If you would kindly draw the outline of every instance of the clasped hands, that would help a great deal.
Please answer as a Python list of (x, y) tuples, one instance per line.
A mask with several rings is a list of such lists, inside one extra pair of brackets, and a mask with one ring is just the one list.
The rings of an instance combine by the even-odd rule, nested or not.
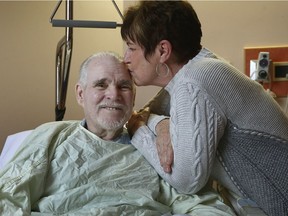
[[(156, 145), (160, 163), (163, 169), (166, 173), (168, 173), (172, 172), (172, 166), (174, 158), (173, 146), (172, 146), (169, 129), (169, 119), (167, 118), (168, 119), (164, 119), (157, 124), (156, 129)], [(131, 137), (132, 137), (138, 128), (147, 124), (150, 115), (150, 111), (148, 106), (146, 108), (139, 111), (134, 111), (126, 126)]]

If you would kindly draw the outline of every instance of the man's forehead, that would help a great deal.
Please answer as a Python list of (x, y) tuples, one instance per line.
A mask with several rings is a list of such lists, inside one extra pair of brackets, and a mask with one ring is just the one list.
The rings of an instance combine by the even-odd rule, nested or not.
[(111, 68), (107, 67), (96, 67), (95, 70), (89, 70), (88, 75), (88, 82), (91, 81), (93, 82), (99, 80), (97, 81), (106, 82), (118, 82), (131, 81), (132, 83), (132, 79), (128, 71), (126, 71), (122, 69), (116, 69), (115, 67)]
[(127, 67), (124, 63), (114, 62), (109, 62), (111, 63), (105, 62), (107, 63), (101, 62), (93, 62), (95, 63), (91, 63), (88, 68), (88, 73), (95, 76), (104, 76), (106, 75), (108, 77), (125, 77), (130, 78), (130, 74)]

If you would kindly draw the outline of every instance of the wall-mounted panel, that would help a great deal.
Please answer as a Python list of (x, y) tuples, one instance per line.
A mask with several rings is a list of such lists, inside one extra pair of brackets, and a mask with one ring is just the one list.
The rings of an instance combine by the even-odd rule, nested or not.
[[(273, 66), (271, 68), (270, 72), (270, 76), (271, 78), (269, 83), (263, 83), (264, 88), (268, 88), (275, 93), (277, 97), (286, 97), (288, 93), (288, 74), (286, 80), (286, 68), (287, 68), (286, 64), (288, 61), (288, 45), (284, 45), (286, 46), (264, 47), (246, 47), (244, 48), (245, 60), (245, 74), (250, 77), (250, 63), (254, 61), (252, 60), (257, 60), (260, 52), (269, 52), (271, 62)], [(275, 65), (276, 67), (276, 72), (274, 69)]]

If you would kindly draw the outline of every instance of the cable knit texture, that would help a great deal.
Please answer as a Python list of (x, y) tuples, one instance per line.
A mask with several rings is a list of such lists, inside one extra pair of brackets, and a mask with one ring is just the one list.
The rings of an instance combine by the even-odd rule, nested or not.
[[(191, 60), (179, 71), (165, 88), (148, 103), (153, 113), (170, 116), (170, 131), (174, 154), (174, 162), (171, 175), (163, 171), (158, 158), (157, 149), (154, 143), (155, 135), (149, 125), (141, 127), (135, 134), (131, 143), (141, 152), (163, 178), (180, 192), (185, 193), (196, 193), (206, 184), (211, 172), (220, 183), (232, 190), (236, 189), (242, 191), (242, 196), (247, 195), (256, 202), (268, 215), (287, 215), (287, 184), (275, 180), (274, 176), (287, 182), (288, 152), (287, 146), (288, 134), (288, 120), (281, 108), (259, 83), (255, 82), (232, 66), (203, 47), (199, 54)], [(222, 168), (216, 171), (215, 160), (218, 146), (227, 128), (227, 121), (246, 131), (266, 134), (259, 140), (250, 139), (250, 135), (243, 139), (230, 139), (230, 133), (225, 133), (228, 137), (223, 145), (218, 159), (221, 159)], [(268, 136), (277, 137), (287, 142), (280, 142), (276, 140), (262, 141)], [(261, 181), (261, 192), (251, 185), (257, 185)], [(270, 164), (269, 168), (265, 169), (271, 160), (276, 161), (279, 157), (279, 162)], [(263, 160), (267, 162), (259, 170), (256, 165), (262, 164)], [(266, 190), (269, 197), (264, 199)], [(156, 121), (155, 118), (148, 121)], [(225, 147), (231, 145), (231, 149)], [(253, 178), (254, 174), (259, 176)], [(243, 171), (241, 175), (239, 170)], [(273, 156), (269, 153), (273, 152)]]
[(219, 157), (224, 166), (226, 167), (227, 171), (235, 183), (246, 196), (256, 201), (269, 215), (280, 216), (280, 215), (287, 216), (288, 214), (288, 183), (287, 179), (288, 167), (287, 163), (288, 159), (288, 142), (280, 138), (272, 136), (266, 133), (240, 129), (233, 125), (228, 125), (225, 134), (222, 139), (219, 146)]

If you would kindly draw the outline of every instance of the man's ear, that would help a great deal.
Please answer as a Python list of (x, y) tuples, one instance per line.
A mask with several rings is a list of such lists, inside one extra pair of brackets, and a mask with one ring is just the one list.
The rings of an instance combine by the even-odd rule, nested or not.
[(170, 57), (172, 52), (172, 47), (171, 43), (167, 40), (162, 40), (162, 42), (161, 40), (159, 44), (160, 54), (160, 62), (163, 63), (167, 61)]
[(83, 93), (84, 93), (82, 85), (79, 83), (78, 82), (75, 86), (75, 90), (76, 96), (77, 101), (80, 106), (83, 106), (83, 96), (84, 98)]

